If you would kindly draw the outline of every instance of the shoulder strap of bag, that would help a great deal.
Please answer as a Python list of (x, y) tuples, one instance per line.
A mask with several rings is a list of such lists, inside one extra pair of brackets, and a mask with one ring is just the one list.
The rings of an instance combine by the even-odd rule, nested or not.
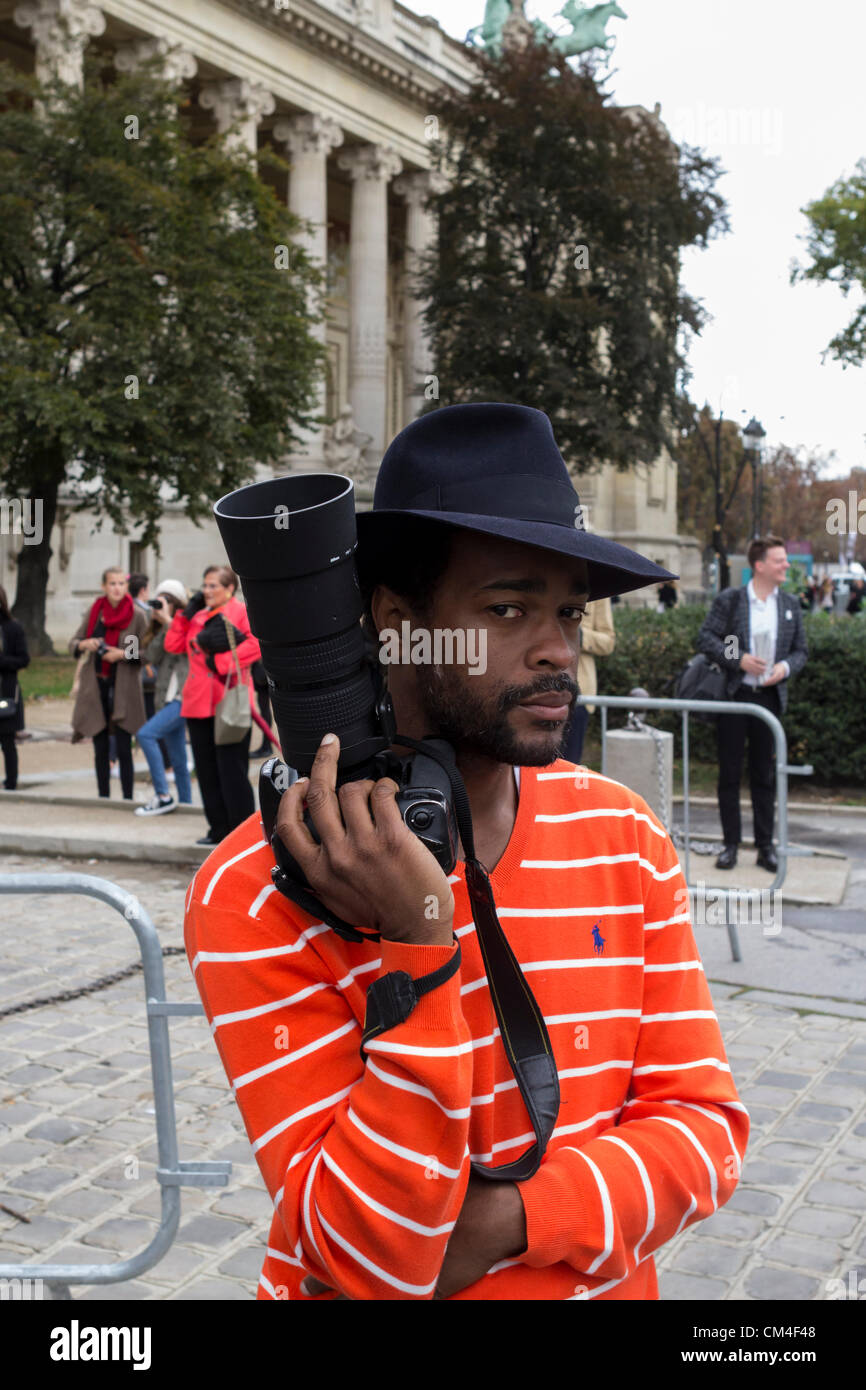
[(220, 615), (226, 627), (226, 633), (230, 648), (233, 655), (237, 678), (236, 684), (240, 685), (242, 680), (239, 659), (237, 655), (236, 642), (234, 635), (233, 626), (224, 613)]

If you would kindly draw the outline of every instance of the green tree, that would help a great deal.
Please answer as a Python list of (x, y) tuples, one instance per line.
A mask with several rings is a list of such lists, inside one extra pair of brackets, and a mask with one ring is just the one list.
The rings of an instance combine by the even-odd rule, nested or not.
[(203, 518), (216, 498), (251, 478), (256, 463), (278, 461), (312, 420), (324, 354), (309, 329), (321, 311), (321, 275), (295, 240), (302, 227), (259, 176), (253, 160), (216, 138), (195, 148), (186, 137), (176, 92), (150, 69), (110, 82), (91, 64), (82, 91), (53, 81), (42, 85), (4, 65), (0, 70), (0, 484), (3, 494), (42, 508), (42, 540), (21, 550), (15, 611), (36, 650), (51, 650), (44, 623), (51, 532), (61, 486), (102, 521), (142, 524), (142, 541), (158, 545), (158, 525), (166, 500), (181, 500), (191, 520)]
[[(849, 179), (840, 179), (819, 199), (802, 209), (810, 224), (805, 239), (811, 263), (806, 266), (795, 263), (791, 271), (791, 282), (808, 281), (837, 283), (846, 297), (854, 289), (866, 294), (866, 158), (859, 160), (855, 172)], [(863, 300), (846, 328), (831, 340), (826, 352), (845, 365), (861, 366), (866, 358), (866, 300)]]
[(485, 400), (513, 401), (538, 407), (550, 415), (565, 456), (579, 472), (610, 462), (622, 468), (656, 458), (669, 439), (678, 374), (683, 364), (676, 345), (680, 330), (699, 331), (702, 311), (678, 286), (678, 255), (683, 246), (702, 244), (727, 226), (723, 202), (713, 187), (720, 170), (696, 150), (678, 149), (652, 116), (612, 106), (587, 65), (576, 71), (547, 44), (530, 44), (521, 50), (507, 45), (499, 59), (476, 53), (478, 79), (466, 93), (443, 93), (436, 108), (445, 132), (433, 153), (449, 187), (429, 201), (439, 218), (438, 248), (426, 256), (416, 282), (432, 341), (439, 386), (438, 404)]

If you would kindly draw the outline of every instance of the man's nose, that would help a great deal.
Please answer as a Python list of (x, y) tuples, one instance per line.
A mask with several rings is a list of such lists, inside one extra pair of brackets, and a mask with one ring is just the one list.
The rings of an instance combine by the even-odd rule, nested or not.
[(577, 653), (575, 643), (569, 640), (561, 622), (557, 619), (548, 624), (545, 630), (531, 647), (527, 658), (528, 664), (533, 667), (541, 665), (554, 667), (558, 670), (567, 671), (576, 667)]

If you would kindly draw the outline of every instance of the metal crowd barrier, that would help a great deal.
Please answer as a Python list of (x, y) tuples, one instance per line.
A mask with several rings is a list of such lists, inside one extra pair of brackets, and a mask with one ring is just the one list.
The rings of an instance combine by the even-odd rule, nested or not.
[(176, 1234), (180, 1216), (180, 1186), (224, 1186), (233, 1168), (230, 1161), (182, 1161), (178, 1157), (168, 1018), (202, 1014), (201, 1003), (177, 1003), (166, 1001), (162, 949), (153, 921), (134, 895), (105, 879), (76, 873), (0, 875), (0, 894), (75, 893), (100, 899), (119, 912), (134, 930), (142, 957), (158, 1148), (157, 1178), (161, 1189), (161, 1219), (156, 1233), (148, 1246), (132, 1258), (109, 1264), (0, 1264), (0, 1280), (40, 1280), (49, 1286), (54, 1297), (70, 1299), (69, 1284), (106, 1284), (134, 1278), (157, 1263), (166, 1254)]
[[(698, 885), (690, 882), (689, 740), (688, 715), (693, 711), (723, 715), (750, 715), (761, 719), (768, 724), (774, 736), (776, 756), (776, 803), (778, 819), (778, 870), (767, 891), (774, 893), (786, 878), (788, 858), (808, 852), (789, 847), (787, 820), (789, 775), (811, 775), (812, 766), (790, 766), (787, 761), (787, 741), (784, 729), (779, 719), (763, 706), (739, 701), (717, 701), (627, 696), (592, 695), (579, 697), (580, 703), (598, 706), (601, 712), (602, 754), (602, 775), (606, 775), (607, 757), (608, 708), (669, 710), (682, 712), (683, 809), (685, 852), (684, 875), (691, 895), (698, 891)], [(732, 918), (731, 908), (732, 896), (755, 890), (713, 884), (713, 891), (724, 895), (726, 922), (733, 960), (742, 960), (735, 913)]]

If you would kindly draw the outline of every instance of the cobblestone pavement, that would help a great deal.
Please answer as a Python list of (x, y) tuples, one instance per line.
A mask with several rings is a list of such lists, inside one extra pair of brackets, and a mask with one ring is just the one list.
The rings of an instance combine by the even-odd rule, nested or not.
[[(713, 1217), (672, 1241), (657, 1256), (663, 1300), (825, 1300), (866, 1278), (866, 1212), (864, 1208), (866, 1021), (797, 1011), (783, 1003), (750, 1002), (748, 992), (710, 981), (730, 1062), (754, 1128), (742, 1179), (731, 1201)], [(93, 995), (0, 1020), (0, 1255), (0, 1262), (117, 1262), (141, 1250), (156, 1231), (159, 1211), (155, 1135), (142, 978), (139, 974)], [(180, 1230), (167, 1256), (139, 1279), (106, 1286), (72, 1286), (74, 1299), (253, 1299), (270, 1222), (270, 1204), (203, 1016), (170, 1020), (180, 1158), (232, 1160), (233, 1170), (227, 1188), (182, 1188)], [(138, 958), (134, 937), (116, 912), (93, 899), (2, 895), (0, 899), (0, 1010), (21, 1000), (84, 984)], [(108, 878), (142, 899), (166, 945), (181, 945), (183, 900), (189, 876), (182, 867), (72, 861), (0, 855), (0, 873), (77, 871)], [(196, 999), (185, 956), (165, 958), (167, 998)]]

